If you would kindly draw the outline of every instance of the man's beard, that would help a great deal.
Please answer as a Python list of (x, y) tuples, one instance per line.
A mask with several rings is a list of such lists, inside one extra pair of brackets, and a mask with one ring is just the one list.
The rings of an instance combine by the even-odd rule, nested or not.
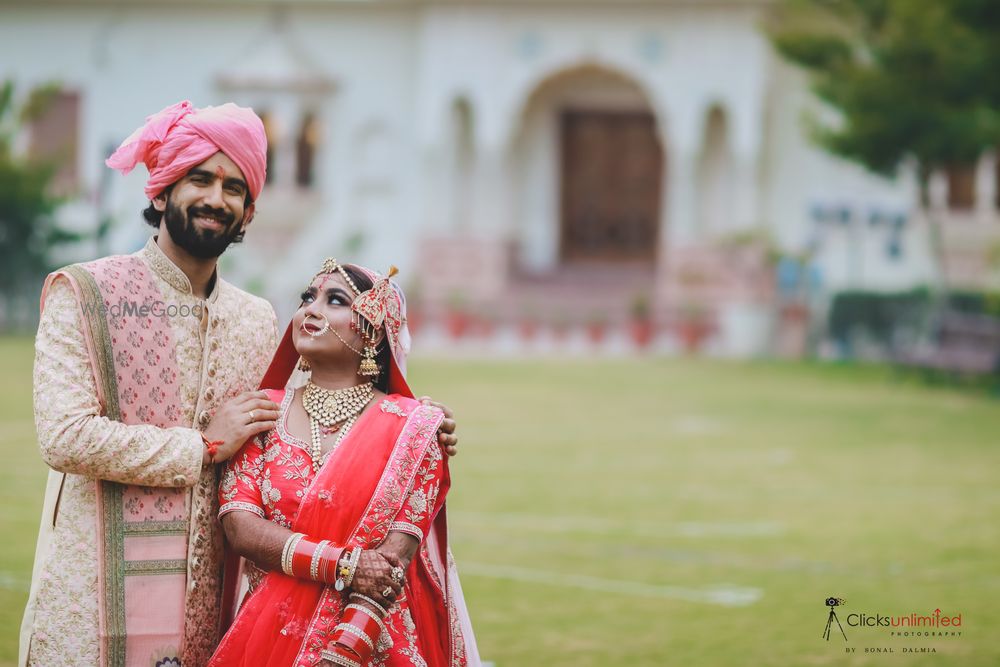
[[(218, 258), (241, 235), (240, 225), (233, 225), (234, 218), (232, 214), (208, 207), (189, 207), (186, 214), (178, 207), (172, 203), (168, 197), (164, 218), (167, 230), (173, 242), (193, 256), (204, 259)], [(224, 229), (216, 232), (198, 228), (192, 219), (199, 216), (216, 218), (224, 225)]]

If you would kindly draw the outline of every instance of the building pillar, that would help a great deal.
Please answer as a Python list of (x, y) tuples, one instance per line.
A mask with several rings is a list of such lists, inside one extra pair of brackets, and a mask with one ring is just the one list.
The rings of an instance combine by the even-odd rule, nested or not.
[(982, 156), (977, 165), (975, 188), (975, 204), (976, 218), (980, 220), (989, 220), (993, 218), (997, 209), (998, 165), (998, 157), (996, 151), (990, 151)]
[(689, 244), (697, 241), (697, 210), (696, 201), (698, 156), (692, 151), (682, 152), (679, 150), (671, 152), (667, 161), (666, 193), (661, 224), (661, 248)]
[(733, 201), (730, 208), (730, 221), (729, 228), (733, 231), (742, 231), (754, 228), (762, 223), (759, 214), (759, 189), (760, 191), (758, 161), (756, 155), (738, 154), (734, 157), (733, 170), (734, 185), (733, 190)]

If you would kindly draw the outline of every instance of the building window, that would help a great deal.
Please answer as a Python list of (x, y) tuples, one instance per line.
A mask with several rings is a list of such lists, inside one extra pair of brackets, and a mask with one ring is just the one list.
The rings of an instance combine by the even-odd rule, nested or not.
[(964, 210), (973, 208), (975, 204), (975, 191), (976, 169), (975, 163), (967, 165), (953, 165), (947, 169), (948, 193), (948, 208)]
[(316, 151), (319, 140), (319, 126), (314, 113), (308, 112), (303, 117), (296, 143), (296, 164), (295, 181), (298, 186), (306, 188), (312, 187), (315, 179), (315, 165)]
[(51, 164), (55, 167), (52, 185), (55, 194), (70, 195), (79, 189), (78, 159), (79, 149), (80, 94), (74, 91), (45, 89), (34, 92), (31, 104), (33, 115), (29, 125), (29, 137), (28, 154), (33, 161)]
[(266, 183), (273, 183), (275, 175), (275, 168), (274, 159), (276, 147), (276, 132), (275, 123), (269, 111), (262, 111), (257, 114), (260, 117), (265, 130), (267, 146), (266, 153)]

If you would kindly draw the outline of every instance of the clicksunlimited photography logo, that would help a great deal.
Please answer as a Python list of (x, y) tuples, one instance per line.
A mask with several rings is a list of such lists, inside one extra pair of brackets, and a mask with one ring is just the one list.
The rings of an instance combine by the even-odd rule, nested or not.
[(836, 614), (835, 609), (838, 606), (842, 606), (846, 604), (846, 600), (835, 597), (827, 597), (824, 604), (829, 607), (829, 613), (823, 635), (824, 640), (829, 641), (833, 622), (836, 623), (846, 642), (847, 639), (846, 634)]
[(963, 633), (963, 615), (960, 611), (943, 612), (941, 608), (936, 608), (933, 612), (885, 613), (881, 609), (877, 614), (867, 610), (840, 610), (842, 615), (846, 614), (843, 625), (838, 615), (838, 607), (846, 606), (846, 599), (831, 596), (824, 599), (824, 603), (829, 609), (822, 637), (829, 642), (831, 635), (838, 631), (846, 643), (848, 640), (844, 626), (852, 627), (852, 641), (862, 641), (861, 647), (845, 646), (844, 651), (849, 654), (862, 652), (866, 654), (925, 653), (937, 653), (939, 647), (934, 645), (939, 641), (961, 641)]
[(852, 627), (888, 628), (890, 636), (915, 637), (961, 636), (962, 618), (962, 613), (952, 614), (943, 613), (941, 609), (937, 608), (931, 613), (912, 612), (908, 614), (852, 613), (847, 618), (848, 625)]

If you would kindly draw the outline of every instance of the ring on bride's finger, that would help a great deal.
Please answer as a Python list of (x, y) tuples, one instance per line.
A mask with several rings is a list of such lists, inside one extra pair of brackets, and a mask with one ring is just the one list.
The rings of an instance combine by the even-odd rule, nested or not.
[(402, 583), (404, 576), (404, 570), (400, 567), (397, 566), (392, 568), (390, 572), (392, 580), (397, 583)]
[(382, 592), (382, 596), (387, 599), (391, 599), (393, 595), (393, 591), (391, 587), (387, 586)]
[(250, 423), (252, 423), (256, 421), (254, 411), (250, 410), (248, 413), (250, 420), (249, 424)]

